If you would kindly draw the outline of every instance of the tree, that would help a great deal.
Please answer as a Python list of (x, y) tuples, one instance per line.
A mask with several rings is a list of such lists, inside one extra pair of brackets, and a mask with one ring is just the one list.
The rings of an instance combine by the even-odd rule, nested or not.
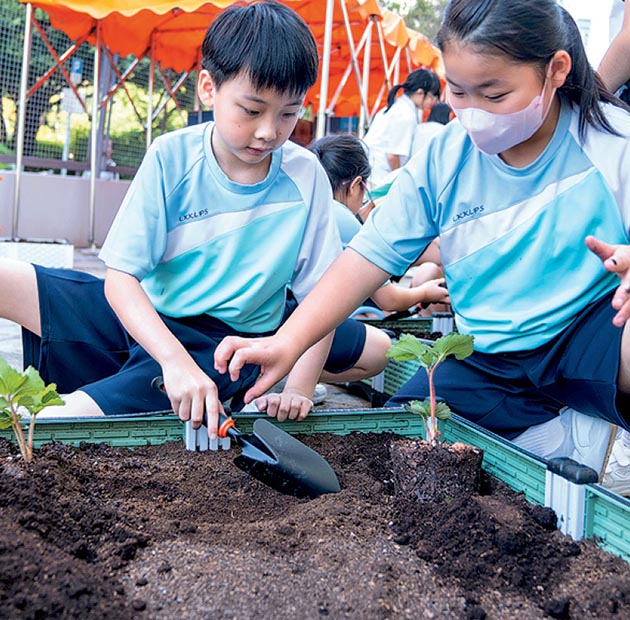
[(412, 2), (408, 0), (381, 0), (384, 6), (401, 16), (409, 27), (425, 35), (432, 41), (434, 41), (440, 26), (444, 10), (449, 0), (416, 0)]
[[(0, 96), (10, 98), (17, 104), (18, 100), (24, 41), (25, 6), (13, 0), (0, 0), (0, 40), (2, 51), (0, 55)], [(40, 86), (26, 102), (25, 113), (25, 129), (24, 150), (26, 156), (35, 154), (37, 133), (50, 106), (51, 96), (60, 93), (67, 84), (61, 72), (57, 69), (44, 84)], [(38, 78), (44, 74), (53, 63), (52, 57), (41, 36), (34, 30), (32, 40), (28, 84), (29, 88), (34, 85)], [(36, 8), (35, 16), (56, 52), (61, 55), (70, 45), (71, 41), (64, 33), (52, 28), (47, 14)], [(84, 45), (77, 52), (78, 56), (84, 60), (84, 65), (89, 70), (93, 61), (89, 46)], [(15, 134), (9, 139), (7, 128), (2, 124), (0, 128), (0, 138), (8, 145), (15, 149)]]

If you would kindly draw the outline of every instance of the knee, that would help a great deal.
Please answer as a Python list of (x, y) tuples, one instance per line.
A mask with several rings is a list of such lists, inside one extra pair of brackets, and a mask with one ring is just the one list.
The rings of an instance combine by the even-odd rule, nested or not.
[(391, 339), (385, 332), (372, 326), (367, 326), (366, 340), (362, 354), (358, 364), (366, 370), (366, 377), (371, 377), (383, 371), (389, 361), (386, 355), (391, 345)]

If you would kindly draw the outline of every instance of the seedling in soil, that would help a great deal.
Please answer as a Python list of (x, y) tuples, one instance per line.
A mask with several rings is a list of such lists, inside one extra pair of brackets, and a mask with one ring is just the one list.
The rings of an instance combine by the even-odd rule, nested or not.
[(436, 401), (434, 382), (434, 373), (439, 364), (450, 355), (454, 355), (460, 361), (473, 353), (473, 336), (452, 333), (441, 337), (431, 344), (420, 341), (417, 337), (410, 334), (402, 334), (389, 350), (386, 356), (399, 362), (417, 360), (427, 373), (429, 386), (429, 398), (423, 401), (415, 400), (409, 402), (404, 407), (407, 411), (418, 414), (423, 418), (427, 439), (432, 445), (436, 445), (440, 434), (437, 424), (437, 420), (445, 420), (451, 417), (452, 412), (446, 403)]
[[(33, 436), (37, 414), (47, 406), (64, 404), (56, 390), (56, 384), (45, 385), (38, 371), (30, 366), (22, 373), (11, 367), (4, 359), (0, 357), (0, 429), (13, 428), (22, 456), (27, 463), (32, 462), (33, 452)], [(25, 437), (21, 422), (23, 416), (19, 409), (28, 411), (30, 418), (27, 437)]]

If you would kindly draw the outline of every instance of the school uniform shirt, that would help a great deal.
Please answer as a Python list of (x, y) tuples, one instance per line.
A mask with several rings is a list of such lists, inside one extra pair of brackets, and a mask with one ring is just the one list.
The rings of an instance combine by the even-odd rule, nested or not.
[(441, 123), (433, 121), (428, 121), (419, 123), (414, 133), (411, 151), (412, 155), (422, 148), (427, 145), (428, 142), (433, 136), (442, 131), (445, 125)]
[(460, 123), (454, 120), (409, 162), (398, 176), (379, 209), (375, 210), (349, 246), (389, 273), (402, 274), (435, 237), (440, 237), (440, 252), (458, 331), (475, 336), (475, 349), (488, 353), (529, 350), (539, 347), (564, 330), (584, 308), (619, 285), (619, 278), (605, 270), (600, 259), (586, 248), (584, 238), (590, 234), (610, 244), (629, 244), (630, 220), (630, 114), (611, 105), (604, 105), (605, 114), (623, 137), (611, 135), (588, 126), (585, 142), (581, 145), (578, 133), (578, 110), (563, 101), (556, 130), (548, 146), (535, 161), (523, 168), (509, 167), (498, 155), (488, 156), (476, 149)]
[(399, 155), (402, 167), (412, 155), (412, 143), (419, 120), (418, 110), (411, 98), (404, 94), (395, 100), (392, 106), (386, 113), (384, 108), (376, 114), (364, 140), (369, 149), (369, 159), (372, 170), (369, 183), (375, 188), (384, 183), (387, 176), (393, 171), (387, 161), (386, 154)]
[(131, 185), (99, 255), (108, 267), (133, 275), (138, 279), (155, 308), (166, 316), (179, 317), (208, 314), (243, 332), (260, 333), (276, 329), (281, 321), (287, 289), (291, 289), (299, 302), (304, 298), (341, 250), (339, 237), (332, 209), (332, 194), (327, 176), (315, 155), (290, 141), (273, 153), (268, 176), (258, 184), (244, 185), (231, 181), (220, 168), (212, 151), (210, 139), (213, 123), (206, 123), (171, 132), (157, 138), (149, 149)]
[(350, 241), (361, 229), (361, 224), (348, 207), (334, 199), (333, 204), (335, 219), (340, 236), (342, 245), (342, 249), (345, 249)]

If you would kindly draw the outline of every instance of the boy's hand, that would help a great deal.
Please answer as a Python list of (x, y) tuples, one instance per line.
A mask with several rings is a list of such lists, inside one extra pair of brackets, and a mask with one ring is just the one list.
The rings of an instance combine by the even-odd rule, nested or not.
[(229, 371), (231, 380), (236, 381), (244, 364), (255, 364), (260, 366), (261, 374), (256, 383), (246, 393), (244, 399), (247, 404), (254, 399), (261, 396), (287, 375), (299, 357), (299, 352), (293, 351), (291, 347), (277, 336), (262, 338), (245, 338), (234, 336), (228, 336), (215, 348), (215, 369), (222, 374)]
[(194, 429), (198, 429), (202, 425), (204, 410), (207, 414), (207, 425), (209, 438), (213, 439), (217, 438), (218, 414), (222, 409), (216, 385), (191, 359), (191, 363), (183, 365), (166, 365), (162, 367), (164, 384), (164, 388), (169, 398), (173, 411), (184, 422), (190, 420)]
[(303, 394), (295, 390), (286, 390), (281, 393), (270, 393), (256, 399), (255, 403), (259, 411), (266, 412), (268, 416), (277, 418), (281, 422), (288, 420), (304, 420), (310, 412), (313, 406), (313, 402)]
[(418, 291), (420, 302), (429, 303), (439, 303), (450, 304), (450, 297), (446, 287), (444, 278), (439, 278), (437, 279), (429, 280), (414, 288)]
[(614, 294), (612, 301), (612, 307), (618, 311), (613, 320), (613, 324), (618, 327), (623, 327), (630, 317), (630, 246), (618, 244), (612, 245), (599, 240), (594, 237), (589, 235), (585, 240), (587, 247), (602, 260), (604, 267), (610, 272), (616, 273), (622, 282)]

